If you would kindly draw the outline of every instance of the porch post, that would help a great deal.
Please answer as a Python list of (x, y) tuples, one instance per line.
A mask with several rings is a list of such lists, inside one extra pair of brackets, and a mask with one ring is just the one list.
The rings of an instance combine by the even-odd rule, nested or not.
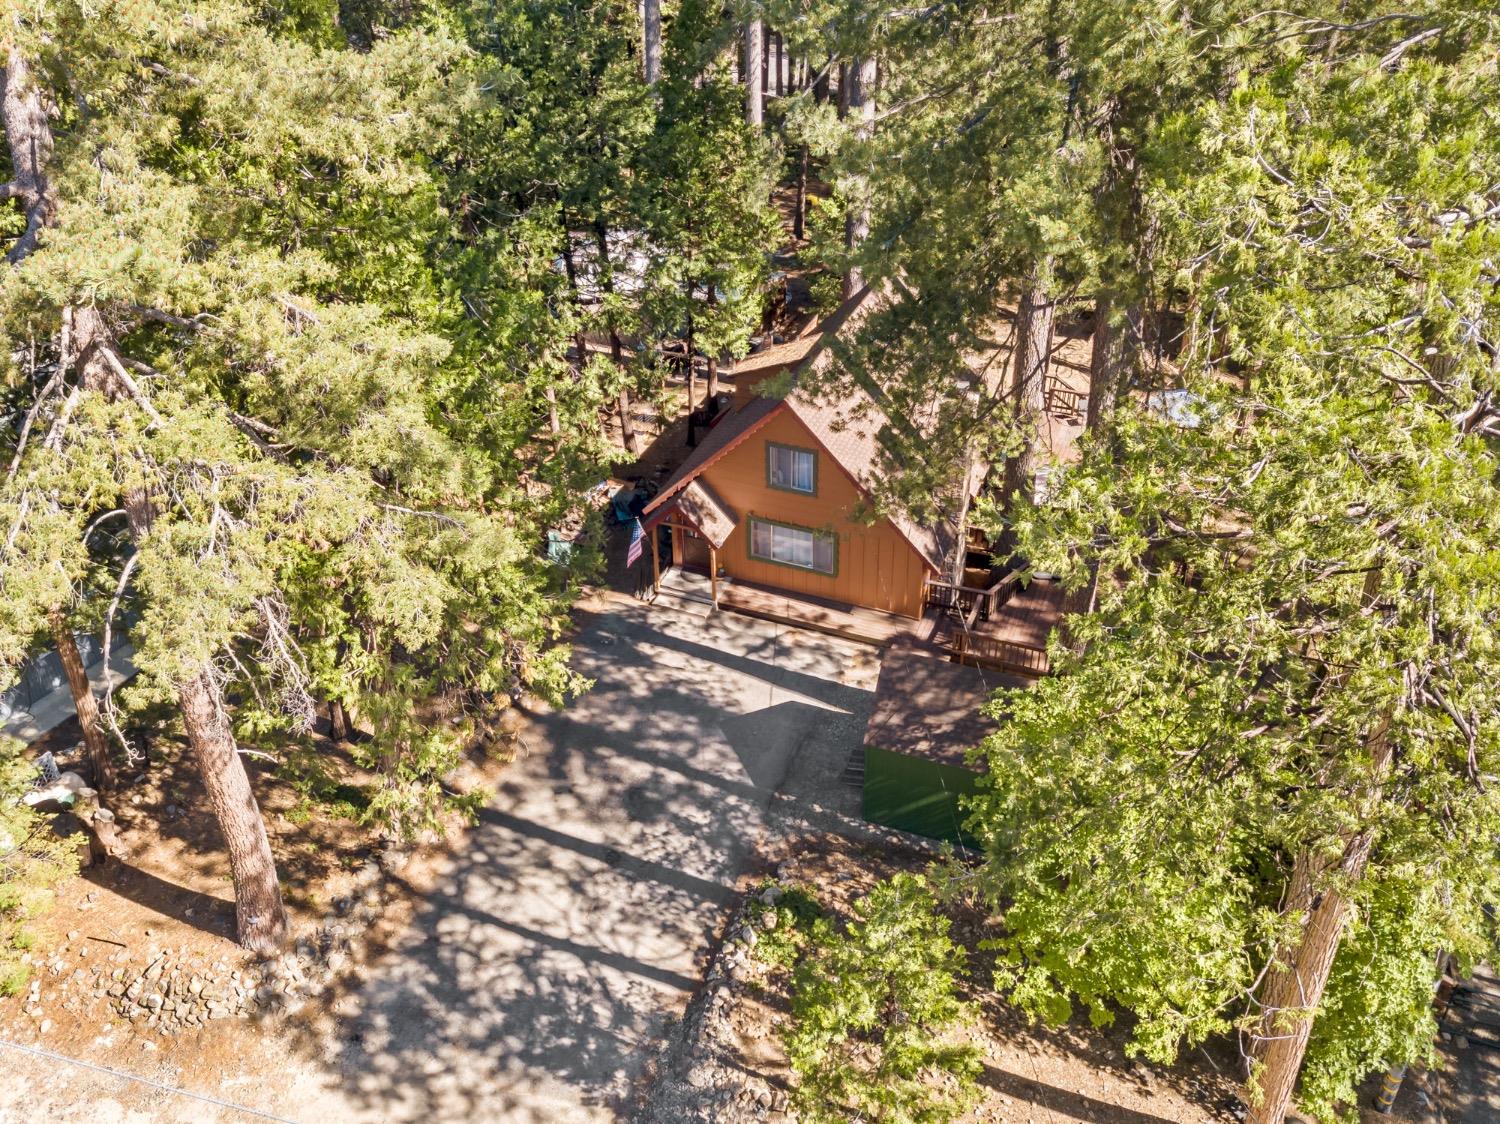
[(651, 537), (652, 571), (652, 578), (653, 596), (659, 593), (660, 579), (659, 538), (657, 530), (654, 526), (649, 533)]
[(710, 544), (709, 551), (710, 559), (711, 593), (713, 605), (717, 609), (719, 605), (717, 567), (717, 549)]

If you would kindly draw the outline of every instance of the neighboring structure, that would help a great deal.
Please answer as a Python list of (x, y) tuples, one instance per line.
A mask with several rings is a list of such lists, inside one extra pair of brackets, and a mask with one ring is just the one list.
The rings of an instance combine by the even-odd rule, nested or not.
[(1032, 680), (944, 661), (910, 647), (894, 647), (885, 655), (877, 687), (875, 708), (867, 725), (864, 742), (863, 816), (868, 821), (938, 839), (967, 844), (961, 825), (966, 814), (958, 801), (975, 792), (982, 769), (967, 762), (967, 752), (980, 744), (997, 726), (980, 708), (985, 697), (1001, 687), (1026, 688)]
[[(898, 513), (863, 521), (856, 514), (869, 506), (887, 418), (867, 395), (857, 394), (836, 403), (820, 402), (796, 386), (799, 374), (816, 374), (833, 361), (839, 334), (855, 327), (876, 300), (874, 291), (866, 288), (806, 336), (750, 356), (735, 368), (735, 402), (646, 508), (645, 528), (672, 527), (672, 564), (709, 573), (717, 604), (720, 575), (742, 582), (915, 619), (922, 617), (927, 581), (942, 577), (955, 540), (954, 527), (923, 526)], [(653, 580), (658, 582), (662, 565), (653, 533)]]

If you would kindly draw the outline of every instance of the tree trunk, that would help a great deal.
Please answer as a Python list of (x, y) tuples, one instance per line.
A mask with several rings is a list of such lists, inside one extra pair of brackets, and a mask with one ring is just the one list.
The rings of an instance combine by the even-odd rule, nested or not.
[(329, 738), (336, 743), (345, 743), (349, 741), (349, 725), (346, 712), (340, 700), (334, 699), (328, 702), (329, 718)]
[(805, 219), (807, 207), (807, 194), (809, 173), (810, 153), (807, 145), (801, 145), (799, 153), (799, 157), (793, 228), (794, 238), (800, 241), (805, 236)]
[(96, 701), (72, 631), (62, 610), (56, 607), (49, 615), (50, 631), (67, 679), (82, 732), (93, 776), (93, 787), (99, 792), (108, 794), (117, 784), (116, 771)]
[(575, 351), (580, 382), (584, 375), (588, 359), (586, 335), (583, 329), (583, 306), (574, 257), (571, 231), (564, 215), (563, 227), (564, 239), (563, 259), (570, 290), (572, 294), (575, 311), (579, 317), (579, 326), (574, 338)]
[[(622, 384), (617, 397), (618, 410), (622, 439), (625, 449), (633, 456), (640, 456), (640, 442), (634, 426), (629, 386)], [(600, 275), (602, 288), (606, 296), (612, 296), (614, 291), (612, 279), (606, 227), (600, 222), (595, 228), (597, 245), (600, 257)], [(623, 346), (611, 314), (607, 314), (607, 321), (612, 361), (618, 371), (624, 369)]]
[(660, 80), (661, 66), (661, 0), (643, 0), (644, 10), (644, 71), (645, 83), (649, 86), (654, 86)]
[(547, 403), (548, 413), (548, 424), (549, 432), (555, 436), (561, 433), (560, 417), (557, 404), (555, 387), (548, 385), (544, 390), (544, 397)]
[[(875, 118), (876, 60), (872, 58), (857, 59), (850, 71), (849, 109), (859, 117), (858, 136), (867, 142), (873, 135)], [(859, 174), (852, 179), (848, 212), (845, 221), (845, 250), (852, 255), (868, 236), (870, 224), (869, 184), (867, 175)], [(843, 299), (848, 300), (865, 287), (863, 270), (851, 262), (843, 278)]]
[(219, 689), (206, 669), (178, 684), (178, 694), (190, 746), (228, 850), (235, 891), (238, 941), (251, 951), (266, 957), (284, 949), (290, 934), (272, 854), (263, 819), (236, 746)]
[[(1124, 309), (1123, 314), (1107, 293), (1097, 298), (1093, 336), (1089, 390), (1085, 422), (1087, 430), (1097, 438), (1104, 432), (1112, 457), (1117, 452), (1109, 427), (1119, 396), (1127, 390), (1139, 359), (1141, 310), (1139, 304), (1133, 304)], [(1069, 600), (1067, 613), (1091, 614), (1097, 606), (1100, 575), (1097, 560), (1090, 559), (1088, 579)]]
[[(1374, 841), (1373, 827), (1345, 834), (1345, 847), (1337, 863), (1330, 863), (1309, 849), (1296, 857), (1283, 914), (1303, 916), (1298, 936), (1276, 950), (1258, 995), (1261, 1016), (1259, 1026), (1251, 1035), (1250, 1052), (1255, 1064), (1247, 1089), (1252, 1106), (1246, 1124), (1282, 1124), (1290, 1108), (1316, 1013), (1327, 984), (1349, 911), (1349, 901), (1339, 890), (1322, 884), (1332, 881), (1341, 886), (1353, 885), (1363, 876)], [(1389, 711), (1379, 718), (1367, 741), (1371, 756), (1371, 776), (1360, 819), (1369, 824), (1377, 818), (1381, 787), (1392, 758), (1393, 747), (1388, 734), (1393, 714)], [(1365, 589), (1366, 601), (1373, 601), (1379, 582), (1379, 569), (1367, 573)]]
[[(687, 396), (687, 413), (691, 415), (697, 394), (696, 377), (696, 368), (694, 360), (695, 345), (694, 318), (692, 314), (693, 302), (696, 285), (690, 280), (687, 284), (687, 308), (684, 344), (685, 344)], [(691, 444), (691, 431), (689, 437)]]
[[(706, 400), (711, 403), (719, 393), (719, 385), (718, 350), (710, 350), (706, 356), (707, 369), (706, 374)], [(710, 309), (716, 308), (717, 302), (717, 291), (714, 282), (709, 282), (705, 299), (706, 306)]]
[(838, 67), (838, 96), (836, 114), (839, 120), (845, 120), (848, 116), (850, 108), (851, 86), (851, 71), (848, 63), (840, 63)]
[(32, 76), (29, 61), (12, 45), (7, 51), (5, 67), (0, 73), (0, 107), (13, 177), (0, 193), (0, 198), (13, 197), (20, 200), (27, 224), (5, 257), (9, 264), (17, 264), (35, 249), (42, 230), (54, 222), (56, 211), (56, 194), (47, 172), (54, 143), (44, 95)]
[(1048, 370), (1053, 333), (1054, 303), (1047, 292), (1040, 287), (1036, 270), (1018, 305), (1012, 388), (1014, 416), (1022, 439), (1021, 449), (1006, 462), (1004, 482), (1006, 511), (1011, 511), (1019, 498), (1032, 499), (1040, 432), (1045, 412), (1045, 380)]
[(770, 91), (770, 46), (771, 38), (774, 33), (763, 24), (760, 39), (761, 48), (760, 69), (760, 89), (763, 104)]
[(1119, 395), (1128, 388), (1127, 382), (1139, 359), (1141, 310), (1137, 303), (1122, 310), (1106, 295), (1101, 295), (1096, 306), (1086, 421), (1087, 430), (1094, 431), (1107, 424), (1114, 411)]
[(764, 32), (762, 21), (756, 17), (746, 21), (744, 39), (745, 118), (748, 125), (759, 127), (763, 124), (764, 114), (762, 47)]
[(775, 77), (776, 94), (779, 98), (786, 94), (786, 56), (783, 35), (776, 31), (775, 36), (776, 72)]
[[(267, 954), (280, 950), (287, 938), (287, 922), (264, 824), (233, 740), (217, 687), (202, 674), (177, 687), (189, 740), (228, 846), (235, 885), (239, 939), (247, 948)], [(52, 152), (52, 136), (42, 96), (32, 82), (26, 62), (14, 48), (9, 49), (0, 98), (14, 175), (8, 190), (22, 200), (27, 212), (27, 227), (6, 258), (16, 263), (35, 247), (41, 228), (53, 220), (56, 202), (45, 171)], [(149, 411), (150, 405), (133, 392), (108, 327), (93, 306), (70, 309), (75, 354), (84, 390), (116, 399), (130, 393)], [(137, 545), (150, 533), (153, 518), (147, 490), (137, 487), (123, 497), (127, 518)]]

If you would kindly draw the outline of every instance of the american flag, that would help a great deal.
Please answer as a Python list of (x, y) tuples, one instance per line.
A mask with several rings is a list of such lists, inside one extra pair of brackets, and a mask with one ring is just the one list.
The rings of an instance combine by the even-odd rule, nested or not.
[(642, 557), (644, 542), (644, 533), (642, 523), (638, 517), (633, 521), (630, 541), (627, 554), (627, 567), (632, 566)]

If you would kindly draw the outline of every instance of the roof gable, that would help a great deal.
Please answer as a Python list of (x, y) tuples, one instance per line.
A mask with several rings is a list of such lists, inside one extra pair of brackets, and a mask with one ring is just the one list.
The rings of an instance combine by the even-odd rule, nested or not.
[[(646, 508), (647, 513), (661, 506), (701, 473), (767, 423), (772, 416), (783, 409), (790, 413), (865, 498), (873, 495), (873, 471), (878, 463), (882, 429), (893, 422), (865, 390), (842, 402), (821, 402), (796, 387), (783, 399), (757, 397), (724, 418), (676, 472)], [(840, 332), (862, 321), (876, 302), (877, 291), (867, 286), (824, 320), (816, 334), (794, 341), (794, 345), (781, 345), (773, 366), (786, 365), (785, 355), (801, 352), (793, 372), (821, 370), (835, 359), (835, 343)], [(882, 514), (932, 571), (941, 573), (946, 546), (938, 532), (901, 514)]]

